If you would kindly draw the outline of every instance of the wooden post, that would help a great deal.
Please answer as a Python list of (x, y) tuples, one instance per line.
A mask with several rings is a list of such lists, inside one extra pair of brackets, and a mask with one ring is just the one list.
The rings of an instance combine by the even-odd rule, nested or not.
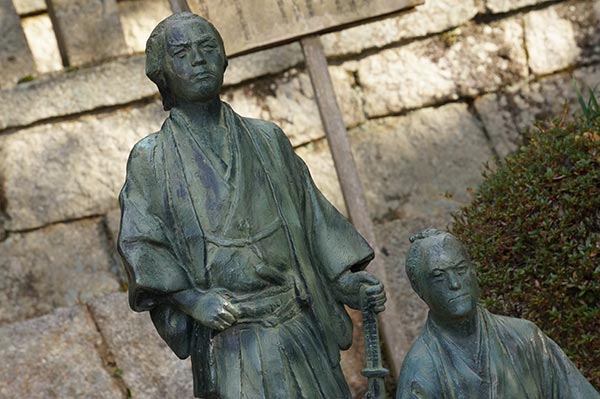
[(322, 120), (338, 176), (349, 215), (354, 225), (367, 241), (372, 244), (376, 241), (372, 223), (369, 215), (363, 189), (352, 154), (345, 124), (337, 102), (327, 62), (318, 36), (312, 36), (301, 40), (306, 63)]
[(177, 13), (187, 11), (187, 12), (191, 12), (191, 10), (187, 2), (187, 0), (169, 0), (170, 6), (173, 13)]

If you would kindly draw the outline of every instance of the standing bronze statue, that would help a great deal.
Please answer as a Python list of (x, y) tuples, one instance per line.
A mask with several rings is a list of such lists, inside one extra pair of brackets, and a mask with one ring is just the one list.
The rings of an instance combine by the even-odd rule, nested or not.
[(429, 315), (424, 329), (411, 348), (404, 361), (398, 383), (397, 399), (600, 399), (600, 395), (577, 369), (555, 342), (548, 337), (532, 323), (526, 320), (491, 314), (478, 304), (479, 288), (474, 266), (461, 242), (449, 233), (433, 229), (428, 229), (411, 238), (412, 245), (406, 259), (406, 271), (413, 288), (429, 307)]
[(339, 350), (351, 346), (352, 324), (343, 306), (383, 311), (386, 296), (379, 280), (363, 270), (373, 257), (372, 249), (350, 224), (318, 191), (303, 161), (294, 152), (283, 132), (271, 122), (241, 117), (218, 98), (227, 61), (221, 36), (207, 20), (190, 13), (179, 13), (165, 19), (154, 29), (147, 43), (146, 75), (159, 87), (164, 107), (170, 114), (159, 131), (141, 140), (132, 150), (127, 167), (127, 178), (120, 195), (122, 215), (118, 248), (128, 273), (130, 306), (136, 311), (148, 311), (160, 335), (180, 358), (191, 356), (195, 397), (231, 399), (277, 398), (336, 399), (351, 397), (340, 367)]

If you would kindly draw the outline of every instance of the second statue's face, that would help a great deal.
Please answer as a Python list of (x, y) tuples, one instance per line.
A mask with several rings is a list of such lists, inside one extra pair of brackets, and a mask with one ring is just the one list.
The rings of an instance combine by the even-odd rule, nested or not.
[(173, 95), (178, 101), (191, 102), (207, 102), (218, 97), (223, 81), (223, 77), (225, 66), (225, 56), (224, 51), (212, 27), (207, 23), (194, 19), (189, 19), (174, 25), (165, 33), (166, 57), (164, 67), (167, 83)]
[(420, 274), (420, 285), (421, 296), (428, 305), (432, 313), (439, 317), (450, 319), (462, 318), (468, 316), (475, 310), (479, 296), (479, 288), (475, 268), (462, 245), (458, 240), (447, 237), (441, 242), (431, 247)]

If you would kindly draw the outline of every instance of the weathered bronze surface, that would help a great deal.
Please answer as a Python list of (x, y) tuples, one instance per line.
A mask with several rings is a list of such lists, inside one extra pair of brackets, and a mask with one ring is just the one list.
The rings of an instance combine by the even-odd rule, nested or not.
[(397, 399), (420, 398), (465, 399), (469, 398), (588, 399), (599, 399), (600, 395), (584, 377), (556, 344), (532, 323), (526, 320), (491, 314), (478, 303), (480, 293), (474, 265), (461, 242), (449, 233), (433, 229), (428, 229), (411, 238), (412, 245), (406, 259), (406, 271), (413, 288), (429, 307), (429, 316), (422, 334), (415, 342), (404, 360), (398, 383)]
[(159, 87), (165, 109), (171, 112), (160, 131), (141, 140), (132, 150), (127, 167), (127, 178), (120, 196), (122, 214), (119, 247), (128, 275), (130, 306), (137, 311), (149, 311), (159, 333), (180, 359), (191, 355), (195, 396), (210, 398), (349, 398), (349, 391), (339, 365), (339, 351), (351, 344), (352, 325), (343, 306), (381, 312), (386, 298), (380, 281), (363, 270), (374, 255), (370, 247), (343, 216), (318, 192), (303, 161), (297, 157), (284, 133), (272, 122), (241, 117), (218, 98), (227, 61), (220, 35), (212, 25), (198, 15), (183, 13), (168, 17), (155, 28), (148, 42), (146, 73)]

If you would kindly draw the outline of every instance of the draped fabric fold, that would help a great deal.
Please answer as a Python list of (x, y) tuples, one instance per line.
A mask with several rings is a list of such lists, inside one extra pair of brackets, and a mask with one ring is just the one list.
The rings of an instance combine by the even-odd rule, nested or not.
[[(240, 384), (260, 383), (249, 397), (279, 398), (280, 390), (265, 374), (258, 380), (244, 373), (244, 366), (238, 360), (274, 357), (273, 364), (280, 364), (283, 377), (289, 389), (318, 383), (308, 373), (288, 364), (285, 359), (308, 353), (307, 363), (327, 364), (327, 375), (337, 388), (323, 388), (317, 396), (307, 395), (297, 397), (316, 398), (346, 397), (347, 389), (339, 367), (339, 349), (350, 347), (352, 335), (352, 324), (342, 305), (335, 300), (328, 285), (345, 271), (362, 269), (373, 256), (372, 250), (351, 225), (317, 190), (303, 161), (296, 156), (286, 137), (277, 126), (269, 122), (240, 117), (227, 104), (222, 103), (219, 133), (224, 135), (224, 150), (220, 153), (212, 151), (203, 140), (201, 128), (197, 132), (175, 108), (160, 131), (140, 141), (131, 152), (127, 168), (127, 178), (120, 196), (122, 215), (119, 247), (130, 281), (129, 291), (131, 307), (137, 311), (150, 310), (157, 330), (177, 355), (183, 358), (192, 355), (196, 396), (217, 394), (224, 398), (235, 398), (236, 387), (227, 385), (224, 381), (238, 380)], [(175, 307), (168, 299), (173, 294), (190, 288), (202, 292), (213, 289), (225, 289), (235, 301), (247, 307), (249, 314), (241, 322), (218, 334), (209, 330)], [(292, 336), (303, 341), (300, 347), (290, 345), (290, 352), (282, 352), (267, 342), (293, 342)], [(268, 323), (251, 322), (260, 319), (260, 310), (272, 313)], [(260, 352), (250, 353), (246, 345), (258, 346)]]
[(452, 399), (504, 399), (508, 398), (533, 399), (600, 399), (599, 395), (555, 342), (548, 337), (532, 323), (525, 320), (491, 314), (480, 306), (477, 311), (478, 325), (478, 340), (477, 357), (473, 359), (464, 352), (429, 318), (422, 334), (415, 342), (406, 357), (401, 370), (397, 395), (397, 399), (423, 399), (427, 398)]

